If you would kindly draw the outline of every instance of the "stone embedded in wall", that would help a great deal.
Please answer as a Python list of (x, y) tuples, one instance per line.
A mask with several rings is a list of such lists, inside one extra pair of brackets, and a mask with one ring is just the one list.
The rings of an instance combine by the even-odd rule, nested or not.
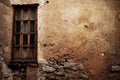
[(16, 74), (13, 75), (13, 80), (21, 80), (21, 76), (20, 76)]
[(65, 62), (64, 64), (64, 68), (70, 68), (76, 65), (76, 63), (72, 62)]
[(0, 44), (0, 80), (21, 80), (20, 74), (19, 71), (13, 70), (12, 72), (12, 70), (8, 68), (7, 63), (6, 65), (5, 60), (3, 56), (5, 54), (4, 50)]
[[(74, 62), (69, 56), (70, 55), (65, 56), (67, 55), (65, 55), (60, 57), (50, 59), (49, 61), (48, 59), (48, 64), (41, 64), (39, 65), (38, 78), (40, 80), (89, 80), (89, 72), (86, 71), (86, 69), (82, 63), (78, 62)], [(66, 59), (67, 56), (67, 60)]]
[(49, 72), (51, 73), (55, 71), (56, 69), (52, 67), (47, 66), (43, 66), (43, 71), (50, 73)]
[(112, 65), (111, 68), (113, 72), (120, 72), (120, 66), (116, 66)]

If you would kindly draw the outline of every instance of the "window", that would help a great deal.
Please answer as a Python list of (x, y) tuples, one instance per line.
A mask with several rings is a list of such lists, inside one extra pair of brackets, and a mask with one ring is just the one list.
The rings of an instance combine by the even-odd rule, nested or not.
[(14, 16), (13, 31), (13, 36), (12, 45), (13, 43), (12, 50), (12, 60), (15, 61), (31, 61), (29, 62), (34, 61), (38, 60), (37, 59), (37, 6), (33, 5), (19, 5), (17, 6), (18, 5), (14, 6)]

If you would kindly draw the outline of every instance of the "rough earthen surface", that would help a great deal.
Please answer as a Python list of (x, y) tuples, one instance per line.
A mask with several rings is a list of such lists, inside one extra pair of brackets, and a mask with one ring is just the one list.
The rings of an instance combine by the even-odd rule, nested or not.
[(19, 71), (12, 69), (12, 70), (8, 68), (8, 64), (11, 58), (11, 54), (12, 26), (13, 10), (11, 9), (13, 9), (11, 5), (16, 4), (36, 4), (36, 3), (40, 4), (38, 8), (38, 57), (39, 67), (37, 68), (27, 68), (26, 74), (26, 78), (29, 80), (64, 80), (119, 80), (120, 78), (120, 40), (120, 0), (0, 0), (0, 79), (3, 80), (22, 80), (23, 74)]

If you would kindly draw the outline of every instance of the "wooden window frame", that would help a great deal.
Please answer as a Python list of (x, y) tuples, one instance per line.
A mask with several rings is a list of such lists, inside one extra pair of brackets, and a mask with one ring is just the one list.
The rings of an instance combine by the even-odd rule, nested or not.
[[(37, 10), (38, 4), (31, 4), (29, 5), (13, 5), (13, 17), (14, 15), (13, 20), (13, 26), (12, 31), (13, 29), (12, 34), (12, 45), (11, 56), (11, 60), (14, 62), (37, 62), (37, 35), (38, 35), (37, 31), (38, 33), (37, 28)], [(27, 21), (28, 23), (28, 28), (29, 32), (28, 33), (24, 33), (22, 32), (23, 28), (22, 30), (23, 26), (23, 22), (24, 22)], [(21, 19), (19, 20), (17, 20), (15, 14), (15, 10), (19, 9), (20, 7), (21, 9)], [(28, 53), (28, 57), (26, 58), (23, 57), (23, 53), (21, 48), (24, 48), (25, 47), (29, 48), (27, 49)], [(26, 20), (23, 19), (23, 15), (24, 17), (23, 12), (23, 11), (26, 7), (28, 10), (28, 19)], [(16, 22), (20, 22), (21, 28), (20, 27), (20, 32), (19, 33), (15, 32), (15, 28)], [(25, 41), (21, 39), (23, 39), (23, 35), (28, 35), (28, 40), (27, 38), (28, 43), (27, 47), (26, 45), (23, 45), (23, 41)], [(20, 50), (20, 55), (19, 53), (20, 57), (21, 58), (15, 58), (15, 48), (17, 48), (17, 46)], [(33, 8), (35, 9), (35, 14), (34, 19), (30, 19), (30, 9), (34, 9)], [(15, 44), (16, 41), (15, 38), (17, 34), (20, 35), (20, 44), (18, 45)], [(34, 37), (34, 43), (35, 41), (34, 45), (30, 45), (30, 36), (33, 35), (34, 35), (35, 39)], [(29, 55), (30, 49), (31, 47), (31, 49), (34, 48), (34, 53), (32, 58), (31, 59)], [(30, 33), (30, 29), (32, 22), (33, 20), (34, 26), (34, 32), (31, 31)]]

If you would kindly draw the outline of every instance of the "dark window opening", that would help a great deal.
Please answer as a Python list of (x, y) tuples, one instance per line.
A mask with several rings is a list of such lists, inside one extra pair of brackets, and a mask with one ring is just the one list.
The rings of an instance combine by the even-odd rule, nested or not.
[(35, 60), (36, 62), (37, 58), (37, 45), (35, 45), (37, 42), (37, 6), (31, 5), (15, 5), (14, 8), (14, 17), (13, 32), (13, 39), (12, 44), (13, 42), (12, 53), (12, 59), (15, 60), (26, 60), (28, 61)]

